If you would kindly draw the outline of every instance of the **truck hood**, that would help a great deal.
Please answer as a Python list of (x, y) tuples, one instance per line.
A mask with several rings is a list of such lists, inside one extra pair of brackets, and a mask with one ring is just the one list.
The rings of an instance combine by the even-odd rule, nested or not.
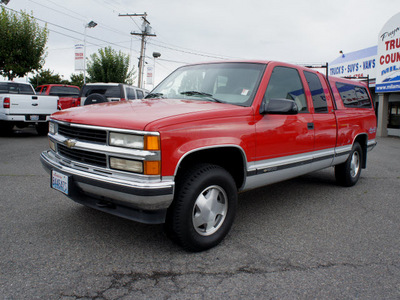
[(247, 114), (251, 108), (249, 107), (243, 107), (227, 104), (203, 101), (172, 99), (144, 99), (138, 100), (97, 104), (93, 105), (83, 106), (60, 111), (52, 115), (52, 119), (66, 122), (89, 125), (136, 130), (157, 130), (165, 125), (169, 125), (196, 120), (219, 118), (226, 116), (237, 116)]

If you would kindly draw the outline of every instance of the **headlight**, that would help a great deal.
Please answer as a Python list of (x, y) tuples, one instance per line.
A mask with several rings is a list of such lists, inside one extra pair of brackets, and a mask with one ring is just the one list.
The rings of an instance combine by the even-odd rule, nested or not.
[(135, 135), (129, 134), (124, 134), (112, 132), (110, 134), (109, 140), (109, 144), (113, 146), (123, 147), (139, 149), (144, 149), (144, 136)]
[(56, 124), (53, 122), (49, 122), (49, 133), (51, 134), (55, 134), (56, 132)]
[(141, 135), (127, 134), (112, 132), (110, 132), (109, 141), (109, 145), (113, 146), (129, 148), (140, 149), (145, 150), (156, 151), (160, 150), (160, 140), (159, 136), (155, 135), (147, 135), (143, 136)]
[(141, 161), (137, 161), (111, 157), (110, 160), (110, 166), (112, 169), (116, 169), (131, 172), (139, 173), (143, 173), (143, 164)]

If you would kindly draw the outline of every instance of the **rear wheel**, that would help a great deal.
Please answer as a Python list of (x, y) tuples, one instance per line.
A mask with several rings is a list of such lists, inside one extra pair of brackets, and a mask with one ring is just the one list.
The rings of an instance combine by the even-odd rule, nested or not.
[(359, 179), (361, 172), (361, 166), (363, 155), (362, 149), (359, 143), (355, 142), (349, 157), (344, 163), (336, 166), (335, 169), (335, 177), (338, 183), (343, 186), (349, 187), (355, 185)]
[(178, 184), (175, 199), (168, 213), (166, 227), (168, 235), (176, 242), (183, 246), (187, 251), (202, 251), (215, 246), (222, 241), (229, 231), (232, 225), (236, 211), (237, 201), (237, 192), (235, 183), (231, 175), (224, 169), (215, 165), (203, 164), (196, 167), (182, 177), (182, 180)]

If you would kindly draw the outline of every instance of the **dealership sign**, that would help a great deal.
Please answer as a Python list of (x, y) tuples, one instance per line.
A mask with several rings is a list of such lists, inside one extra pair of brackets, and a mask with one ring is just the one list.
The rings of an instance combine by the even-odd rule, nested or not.
[(353, 52), (347, 53), (342, 54), (342, 56), (333, 61), (329, 63), (329, 76), (346, 77), (363, 77), (376, 78), (376, 62), (377, 46), (371, 47)]
[(378, 45), (377, 68), (376, 88), (376, 92), (384, 93), (385, 92), (395, 92), (400, 91), (400, 13), (398, 13), (389, 20), (384, 26), (379, 34)]

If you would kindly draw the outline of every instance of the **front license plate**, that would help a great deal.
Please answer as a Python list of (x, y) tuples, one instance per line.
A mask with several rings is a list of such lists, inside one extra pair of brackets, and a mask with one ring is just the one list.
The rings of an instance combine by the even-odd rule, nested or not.
[(39, 119), (39, 115), (30, 115), (30, 120), (34, 121), (38, 121)]
[(68, 195), (69, 189), (69, 177), (63, 174), (56, 171), (52, 170), (51, 177), (51, 187), (67, 195)]

